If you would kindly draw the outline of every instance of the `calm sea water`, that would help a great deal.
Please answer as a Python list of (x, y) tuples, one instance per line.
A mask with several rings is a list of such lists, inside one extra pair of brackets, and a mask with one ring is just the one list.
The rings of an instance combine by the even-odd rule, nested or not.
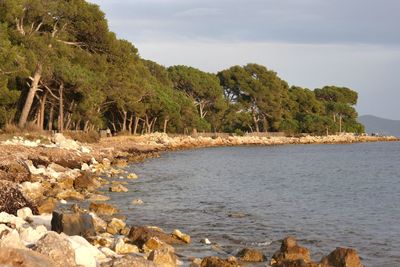
[[(128, 215), (128, 223), (135, 225), (157, 225), (169, 232), (175, 228), (192, 235), (193, 244), (177, 249), (183, 257), (215, 255), (224, 256), (234, 254), (243, 247), (253, 246), (263, 250), (269, 258), (280, 245), (280, 239), (288, 235), (296, 235), (300, 244), (311, 249), (313, 259), (318, 260), (339, 246), (357, 248), (366, 266), (400, 266), (400, 143), (369, 143), (345, 145), (294, 145), (267, 147), (233, 147), (211, 148), (165, 153), (161, 158), (149, 160), (141, 164), (131, 165), (130, 170), (139, 174), (140, 180), (129, 182), (130, 192), (125, 194), (111, 194), (112, 201)], [(218, 249), (199, 243), (201, 238), (206, 238), (220, 245)], [(141, 206), (135, 206), (129, 203), (135, 198), (140, 198), (146, 203)]]

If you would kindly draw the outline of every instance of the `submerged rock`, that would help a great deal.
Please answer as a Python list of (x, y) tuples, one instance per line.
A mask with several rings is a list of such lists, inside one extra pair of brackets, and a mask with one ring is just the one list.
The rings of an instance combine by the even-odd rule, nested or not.
[(245, 248), (238, 253), (237, 256), (241, 261), (252, 262), (262, 262), (265, 260), (265, 256), (264, 255), (261, 251), (257, 249)]
[(127, 175), (127, 179), (138, 179), (138, 177), (135, 173), (131, 173)]
[(2, 248), (0, 251), (0, 266), (9, 267), (53, 267), (57, 264), (49, 258), (45, 256), (34, 251), (18, 249), (8, 248)]
[(140, 247), (141, 247), (150, 239), (154, 237), (156, 237), (160, 240), (168, 244), (172, 245), (179, 244), (183, 244), (183, 241), (176, 239), (162, 231), (158, 229), (151, 228), (145, 227), (132, 227), (129, 233), (128, 237), (131, 239), (133, 243)]
[(185, 234), (183, 234), (180, 230), (176, 229), (172, 232), (172, 236), (180, 240), (181, 240), (186, 243), (190, 243), (191, 238), (190, 237), (189, 235)]
[(339, 248), (341, 247), (337, 248), (327, 256), (322, 259), (321, 262), (324, 266), (341, 267), (363, 267), (359, 256), (356, 250), (348, 248)]
[(112, 185), (109, 189), (110, 192), (127, 192), (129, 191), (128, 188), (125, 187), (121, 184), (115, 184), (117, 185)]

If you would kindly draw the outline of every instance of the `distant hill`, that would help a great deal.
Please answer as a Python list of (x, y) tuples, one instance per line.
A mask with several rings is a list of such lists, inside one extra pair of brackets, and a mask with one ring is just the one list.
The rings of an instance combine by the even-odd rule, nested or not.
[(365, 127), (366, 133), (377, 133), (386, 135), (390, 135), (399, 136), (400, 138), (400, 120), (394, 120), (386, 119), (378, 117), (371, 115), (363, 115), (358, 118), (358, 121), (364, 125)]

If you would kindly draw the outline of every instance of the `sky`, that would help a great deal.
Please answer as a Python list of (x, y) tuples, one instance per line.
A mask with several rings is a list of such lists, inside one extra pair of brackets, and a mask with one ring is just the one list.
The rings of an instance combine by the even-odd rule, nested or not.
[(105, 13), (111, 29), (120, 38), (131, 41), (139, 50), (141, 56), (166, 66), (177, 65), (189, 65), (208, 72), (217, 72), (235, 65), (244, 65), (248, 63), (262, 64), (275, 71), (290, 84), (313, 89), (329, 85), (345, 86), (357, 91), (360, 95), (357, 109), (360, 115), (370, 114), (391, 119), (400, 119), (400, 31), (399, 0), (88, 0), (93, 3), (98, 4)]

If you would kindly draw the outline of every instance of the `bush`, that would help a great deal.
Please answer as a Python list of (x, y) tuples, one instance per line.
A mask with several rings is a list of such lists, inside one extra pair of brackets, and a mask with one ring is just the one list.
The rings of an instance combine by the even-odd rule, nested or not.
[(64, 136), (82, 143), (96, 143), (100, 141), (100, 134), (96, 131), (82, 132), (84, 131), (66, 131), (68, 132), (63, 132)]

